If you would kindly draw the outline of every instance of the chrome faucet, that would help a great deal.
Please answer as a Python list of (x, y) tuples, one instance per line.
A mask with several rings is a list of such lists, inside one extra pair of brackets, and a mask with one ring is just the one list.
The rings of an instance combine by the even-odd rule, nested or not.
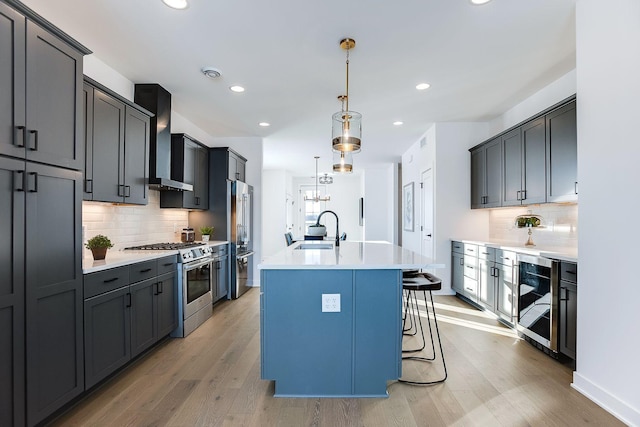
[(326, 213), (330, 213), (334, 215), (336, 219), (336, 226), (335, 243), (335, 247), (339, 246), (340, 239), (339, 230), (339, 221), (338, 217), (336, 213), (330, 210), (326, 210), (322, 212), (318, 216), (317, 220), (316, 225), (319, 226), (321, 217)]

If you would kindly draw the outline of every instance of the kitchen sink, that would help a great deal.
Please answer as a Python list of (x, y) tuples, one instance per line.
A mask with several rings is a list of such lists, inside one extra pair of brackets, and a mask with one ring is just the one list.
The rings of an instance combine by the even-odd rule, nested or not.
[(299, 245), (299, 246), (294, 249), (299, 250), (305, 250), (322, 249), (326, 250), (327, 249), (333, 249), (333, 244), (331, 243), (308, 244), (307, 244), (303, 244), (305, 243)]

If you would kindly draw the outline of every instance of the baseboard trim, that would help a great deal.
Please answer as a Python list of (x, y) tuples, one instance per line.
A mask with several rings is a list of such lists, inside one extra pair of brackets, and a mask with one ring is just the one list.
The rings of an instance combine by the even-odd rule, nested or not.
[(577, 372), (573, 372), (573, 382), (571, 386), (578, 391), (610, 413), (624, 423), (630, 426), (640, 426), (640, 411), (613, 395)]

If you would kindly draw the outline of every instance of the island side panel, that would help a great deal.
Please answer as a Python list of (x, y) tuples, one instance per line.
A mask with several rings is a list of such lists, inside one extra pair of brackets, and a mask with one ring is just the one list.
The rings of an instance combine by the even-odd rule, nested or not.
[(354, 298), (355, 302), (354, 347), (354, 395), (386, 394), (386, 381), (395, 380), (401, 376), (401, 360), (402, 330), (401, 317), (402, 291), (402, 270), (355, 270), (355, 287)]
[[(261, 337), (261, 378), (275, 380), (276, 396), (348, 396), (353, 394), (352, 374), (353, 288), (353, 270), (322, 270), (307, 269), (303, 270), (262, 270), (261, 285), (262, 294)], [(341, 312), (322, 312), (322, 294), (340, 294)]]

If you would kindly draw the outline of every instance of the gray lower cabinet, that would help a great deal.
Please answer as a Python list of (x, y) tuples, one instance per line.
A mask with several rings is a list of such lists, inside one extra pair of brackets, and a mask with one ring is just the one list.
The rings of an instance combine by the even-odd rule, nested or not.
[(559, 312), (560, 316), (559, 327), (559, 351), (564, 354), (574, 359), (576, 358), (577, 317), (577, 263), (560, 262), (560, 303)]
[(495, 313), (500, 319), (513, 326), (515, 322), (517, 298), (515, 292), (516, 287), (515, 278), (515, 266), (516, 256), (514, 252), (478, 245), (472, 245), (457, 241), (452, 241), (452, 288), (456, 293), (461, 295), (478, 306)]
[(176, 257), (171, 256), (89, 274), (85, 276), (84, 283), (86, 298), (84, 304), (85, 338), (85, 386), (89, 389), (174, 330), (177, 326), (178, 316), (177, 300)]
[(99, 84), (86, 78), (83, 94), (85, 133), (85, 164), (84, 200), (146, 205), (148, 201), (148, 177), (150, 125), (149, 114), (132, 105)]
[(228, 255), (220, 257), (220, 259), (216, 261), (214, 273), (215, 277), (212, 284), (213, 290), (213, 303), (227, 296), (229, 292), (229, 259)]
[(516, 294), (517, 290), (516, 275), (516, 255), (514, 252), (499, 250), (499, 248), (496, 252), (495, 277), (496, 275), (496, 302), (495, 313), (504, 321), (511, 325), (515, 325), (516, 308), (517, 302)]
[[(81, 254), (81, 172), (8, 158), (0, 157), (0, 310), (0, 370), (2, 374), (0, 385), (0, 425), (36, 425), (84, 390), (83, 367), (82, 287)], [(49, 245), (42, 244), (42, 235), (56, 244), (55, 252)]]

